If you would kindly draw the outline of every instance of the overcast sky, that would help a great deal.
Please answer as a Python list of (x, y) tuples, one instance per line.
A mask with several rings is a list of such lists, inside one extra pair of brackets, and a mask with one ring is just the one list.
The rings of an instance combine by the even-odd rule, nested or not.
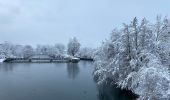
[(98, 47), (102, 40), (108, 37), (111, 32), (113, 28), (121, 26), (123, 22), (129, 22), (132, 18), (136, 16), (139, 18), (146, 17), (149, 21), (154, 21), (157, 14), (161, 14), (163, 16), (169, 16), (170, 12), (170, 0), (0, 0), (0, 42), (9, 41), (13, 43), (24, 44), (30, 44), (35, 46), (37, 44), (51, 44), (60, 43), (67, 44), (70, 37), (76, 36), (79, 40), (83, 46)]

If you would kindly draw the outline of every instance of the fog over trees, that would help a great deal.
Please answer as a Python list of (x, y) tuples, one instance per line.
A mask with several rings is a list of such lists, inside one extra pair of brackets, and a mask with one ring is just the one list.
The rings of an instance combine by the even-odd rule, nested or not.
[(60, 57), (64, 55), (65, 51), (65, 46), (62, 44), (55, 44), (54, 46), (48, 45), (38, 45), (36, 46), (38, 47), (34, 48), (30, 45), (16, 45), (9, 42), (5, 42), (0, 45), (0, 50), (1, 56), (5, 56), (7, 58), (14, 58), (12, 57), (16, 58), (14, 57), (19, 58), (28, 58), (33, 55), (48, 55), (54, 57)]
[(28, 58), (34, 55), (46, 55), (50, 56), (54, 58), (64, 58), (66, 56), (80, 57), (87, 58), (92, 58), (93, 56), (94, 49), (88, 47), (82, 48), (81, 49), (80, 44), (77, 38), (75, 37), (73, 38), (71, 38), (67, 46), (67, 47), (64, 45), (60, 43), (56, 43), (55, 45), (37, 45), (35, 48), (30, 45), (17, 45), (9, 42), (5, 42), (0, 44), (0, 58)]
[(107, 84), (117, 84), (121, 88), (128, 89), (132, 91), (140, 96), (139, 100), (168, 100), (170, 97), (170, 76), (169, 72), (170, 64), (169, 58), (170, 60), (170, 20), (166, 17), (162, 19), (160, 16), (157, 16), (156, 23), (150, 23), (145, 17), (140, 21), (135, 17), (130, 24), (123, 24), (123, 28), (119, 29), (114, 29), (111, 34), (109, 39), (105, 40), (95, 53), (95, 65), (94, 78), (99, 85), (108, 80), (112, 82)]

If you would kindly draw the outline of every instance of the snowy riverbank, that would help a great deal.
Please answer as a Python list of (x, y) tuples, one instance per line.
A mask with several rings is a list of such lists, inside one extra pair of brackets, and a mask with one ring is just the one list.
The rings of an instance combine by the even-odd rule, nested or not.
[(0, 63), (4, 62), (5, 59), (0, 59)]

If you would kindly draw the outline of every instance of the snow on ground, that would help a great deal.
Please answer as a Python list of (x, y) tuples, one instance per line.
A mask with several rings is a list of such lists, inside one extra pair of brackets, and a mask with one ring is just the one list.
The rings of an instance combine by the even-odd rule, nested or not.
[(0, 59), (0, 63), (4, 62), (5, 59)]

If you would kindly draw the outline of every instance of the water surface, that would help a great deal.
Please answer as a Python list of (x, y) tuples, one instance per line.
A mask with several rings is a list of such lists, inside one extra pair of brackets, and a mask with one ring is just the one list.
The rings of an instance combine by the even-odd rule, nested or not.
[(122, 95), (119, 95), (119, 91), (116, 89), (110, 90), (110, 88), (106, 87), (107, 86), (101, 87), (97, 87), (95, 81), (94, 83), (92, 73), (94, 69), (93, 63), (91, 62), (82, 61), (77, 64), (75, 63), (6, 63), (0, 64), (0, 100), (121, 100)]

